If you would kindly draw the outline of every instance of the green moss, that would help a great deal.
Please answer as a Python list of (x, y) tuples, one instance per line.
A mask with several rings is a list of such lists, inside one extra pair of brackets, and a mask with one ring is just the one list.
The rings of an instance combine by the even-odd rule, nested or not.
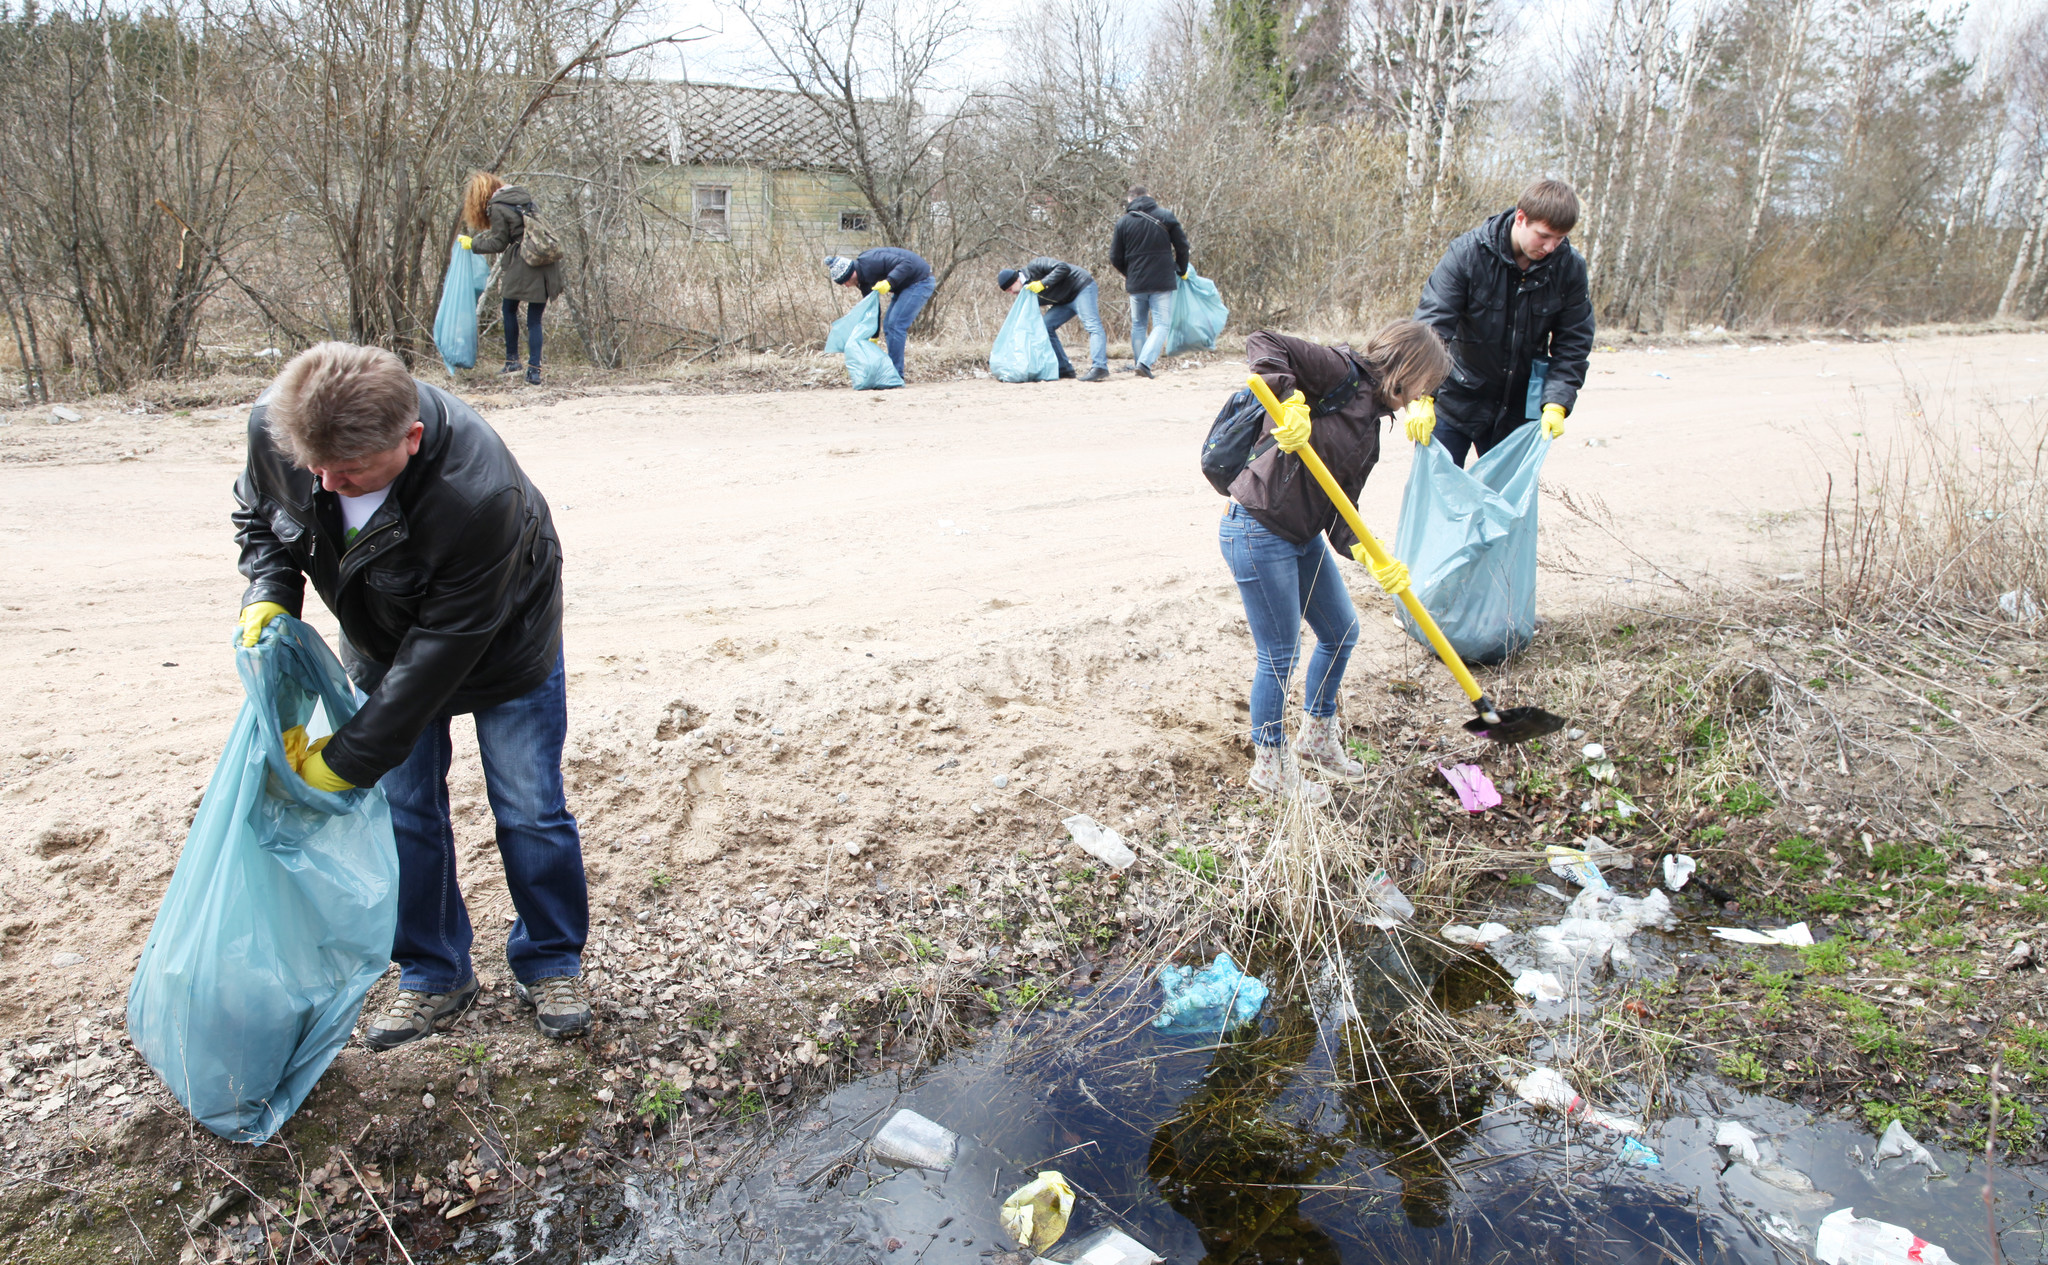
[(1850, 955), (1844, 942), (1839, 939), (1829, 939), (1810, 946), (1800, 947), (1798, 951), (1808, 969), (1819, 973), (1834, 975), (1844, 974), (1849, 969)]
[(1871, 868), (1874, 873), (1899, 875), (1938, 874), (1945, 872), (1948, 864), (1938, 851), (1926, 844), (1911, 848), (1899, 842), (1888, 842), (1874, 847), (1871, 859)]
[(1812, 840), (1803, 836), (1794, 836), (1779, 843), (1774, 850), (1774, 855), (1796, 877), (1804, 878), (1825, 869), (1831, 857), (1824, 847)]
[(1763, 814), (1775, 806), (1775, 802), (1759, 784), (1753, 781), (1746, 781), (1732, 786), (1720, 796), (1720, 806), (1730, 814), (1739, 817), (1753, 817)]

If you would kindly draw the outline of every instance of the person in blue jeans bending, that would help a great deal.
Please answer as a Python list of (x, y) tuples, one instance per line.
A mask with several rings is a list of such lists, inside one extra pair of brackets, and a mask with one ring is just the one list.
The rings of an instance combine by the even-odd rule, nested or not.
[(399, 864), (398, 916), (392, 955), (401, 969), (398, 992), (382, 1012), (360, 1025), (365, 1045), (381, 1050), (421, 1038), (471, 1003), (480, 989), (470, 958), (473, 933), (459, 887), (448, 790), (451, 716), (471, 713), (515, 920), (505, 946), (517, 993), (546, 1035), (564, 1039), (588, 1030), (593, 1016), (580, 979), (589, 905), (577, 823), (566, 806), (561, 764), (566, 727), (560, 548), (548, 505), (493, 429), (461, 400), (412, 377), (392, 352), (335, 342), (315, 345), (289, 362), (250, 413), (247, 468), (235, 487), (240, 569), (249, 581), (241, 612), (242, 644), (253, 645), (276, 614), (300, 614), (307, 578), (340, 624), (342, 661), (366, 702), (334, 735), (307, 745), (302, 729), (287, 747), (302, 778), (323, 791), (378, 784), (389, 801)]
[(1056, 331), (1077, 316), (1089, 338), (1091, 369), (1082, 381), (1095, 382), (1108, 380), (1107, 337), (1100, 315), (1098, 285), (1090, 272), (1078, 266), (1049, 257), (1036, 257), (1020, 269), (1001, 268), (996, 275), (999, 289), (1014, 295), (1028, 289), (1038, 296), (1044, 322), (1057, 360), (1060, 379), (1071, 379), (1077, 376)]
[(854, 257), (828, 256), (824, 263), (834, 283), (855, 288), (864, 296), (874, 291), (891, 297), (881, 324), (887, 352), (900, 377), (904, 375), (907, 334), (917, 315), (936, 291), (936, 282), (929, 262), (916, 253), (899, 247), (878, 247)]
[[(1231, 503), (1218, 530), (1221, 549), (1243, 601), (1257, 654), (1250, 703), (1255, 762), (1248, 781), (1255, 789), (1317, 805), (1329, 802), (1329, 790), (1301, 776), (1303, 763), (1341, 777), (1358, 777), (1364, 768), (1345, 753), (1336, 714), (1338, 690), (1357, 638), (1357, 617), (1332, 544), (1371, 567), (1351, 530), (1297, 455), (1309, 443), (1355, 504), (1378, 457), (1380, 419), (1435, 389), (1450, 370), (1449, 356), (1435, 331), (1417, 321), (1393, 321), (1372, 336), (1362, 351), (1318, 344), (1264, 330), (1247, 338), (1248, 363), (1282, 402), (1279, 424), (1267, 416), (1247, 466), (1230, 484)], [(1283, 717), (1299, 657), (1303, 620), (1317, 636), (1303, 683), (1305, 719), (1294, 745), (1287, 743)], [(1407, 587), (1406, 569), (1392, 561), (1372, 574), (1388, 593)]]

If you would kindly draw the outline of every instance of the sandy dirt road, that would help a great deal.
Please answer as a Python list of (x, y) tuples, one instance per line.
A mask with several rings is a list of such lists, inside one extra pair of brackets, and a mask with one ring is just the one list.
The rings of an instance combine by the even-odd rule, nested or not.
[[(1054, 838), (1063, 811), (1087, 811), (1141, 839), (1159, 796), (1203, 792), (1243, 772), (1238, 744), (1251, 648), (1214, 536), (1222, 504), (1195, 470), (1198, 439), (1243, 368), (1223, 363), (1105, 384), (948, 382), (883, 394), (831, 391), (714, 397), (645, 393), (538, 403), (519, 393), (473, 396), (551, 500), (567, 553), (570, 779), (600, 902), (626, 894), (923, 882), (1030, 839)], [(16, 414), (0, 432), (0, 718), (0, 1031), (118, 1004), (189, 820), (241, 697), (227, 644), (241, 591), (228, 519), (244, 439), (240, 410), (130, 415), (91, 411), (75, 425)], [(2048, 401), (2048, 333), (1877, 342), (1684, 345), (1596, 353), (1586, 393), (1545, 470), (1546, 485), (1595, 511), (1586, 519), (1547, 499), (1541, 608), (1555, 613), (1650, 600), (1674, 581), (1753, 585), (1815, 565), (1819, 502), (1829, 472), (1845, 479), (1858, 444), (1883, 448), (1907, 426), (1947, 426), (1995, 410), (2014, 418)], [(480, 943), (498, 936), (506, 909), (475, 764), (459, 739), (453, 788)], [(1353, 583), (1369, 619), (1346, 693), (1376, 688), (1389, 672), (1441, 682), (1387, 617), (1382, 596)], [(1390, 433), (1363, 510), (1391, 537), (1410, 454)]]

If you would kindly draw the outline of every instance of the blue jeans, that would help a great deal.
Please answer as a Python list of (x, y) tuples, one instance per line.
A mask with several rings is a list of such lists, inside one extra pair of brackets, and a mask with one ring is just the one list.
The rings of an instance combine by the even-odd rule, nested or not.
[(1320, 534), (1304, 545), (1294, 544), (1268, 530), (1234, 501), (1223, 517), (1219, 531), (1221, 549), (1240, 592), (1255, 645), (1256, 665), (1251, 692), (1252, 742), (1275, 748), (1286, 742), (1283, 719), (1292, 673), (1298, 661), (1303, 619), (1316, 634), (1317, 644), (1309, 662), (1304, 704), (1308, 716), (1320, 718), (1335, 715), (1338, 689), (1358, 637), (1358, 620), (1336, 558)]
[(1130, 293), (1133, 356), (1137, 363), (1150, 368), (1164, 351), (1170, 328), (1175, 291)]
[(1092, 367), (1106, 369), (1108, 364), (1106, 331), (1099, 314), (1099, 293), (1097, 285), (1093, 281), (1078, 293), (1072, 302), (1047, 309), (1043, 314), (1045, 325), (1052, 342), (1062, 376), (1072, 372), (1073, 367), (1055, 331), (1077, 315), (1088, 336)]
[(891, 360), (899, 375), (903, 375), (905, 368), (905, 350), (908, 332), (918, 314), (936, 291), (936, 279), (927, 277), (899, 293), (893, 292), (882, 322), (885, 344)]
[[(588, 932), (588, 898), (577, 823), (566, 807), (561, 760), (566, 731), (565, 671), (560, 655), (546, 682), (519, 698), (473, 713), (477, 739), (509, 892), (518, 916), (508, 935), (506, 957), (521, 983), (580, 974), (580, 954)], [(401, 988), (447, 993), (471, 976), (472, 928), (459, 887), (446, 777), (451, 761), (450, 718), (444, 715), (429, 723), (407, 759), (379, 782), (389, 800), (397, 846), (400, 885), (393, 957), (401, 967)]]
[[(529, 349), (529, 365), (538, 368), (541, 363), (544, 337), (542, 323), (545, 306), (544, 302), (527, 302), (527, 334)], [(517, 363), (519, 357), (518, 311), (520, 304), (518, 300), (502, 300), (501, 312), (507, 364)]]

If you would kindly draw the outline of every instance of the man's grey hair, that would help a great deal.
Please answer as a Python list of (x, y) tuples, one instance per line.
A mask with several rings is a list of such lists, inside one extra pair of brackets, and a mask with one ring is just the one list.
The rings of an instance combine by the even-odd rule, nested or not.
[(388, 350), (336, 341), (316, 344), (288, 361), (268, 392), (265, 426), (273, 441), (301, 468), (357, 459), (399, 447), (419, 415), (416, 383), (400, 358)]

